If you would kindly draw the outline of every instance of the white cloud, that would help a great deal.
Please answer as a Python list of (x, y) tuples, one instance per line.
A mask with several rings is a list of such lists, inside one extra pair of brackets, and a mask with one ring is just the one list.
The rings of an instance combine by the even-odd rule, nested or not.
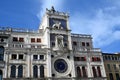
[(110, 44), (111, 43), (116, 40), (120, 40), (120, 32), (119, 30), (115, 30), (116, 24), (118, 28), (119, 26), (120, 28), (120, 15), (115, 15), (114, 13), (119, 11), (115, 11), (117, 10), (116, 7), (107, 7), (109, 8), (100, 9), (96, 10), (96, 14), (91, 18), (86, 17), (78, 12), (75, 13), (77, 14), (72, 15), (71, 18), (70, 22), (72, 27), (71, 27), (73, 30), (73, 32), (82, 33), (92, 34), (93, 39), (95, 44), (95, 46), (100, 47), (106, 46)]
[(43, 1), (40, 0), (42, 3), (41, 7), (43, 8), (38, 12), (40, 13), (37, 13), (37, 16), (40, 20), (41, 18), (45, 12), (46, 8), (51, 9), (51, 6), (55, 6), (53, 7), (57, 10), (61, 9), (63, 4), (63, 0), (41, 0)]
[(120, 0), (109, 0), (107, 1), (112, 3), (110, 4), (120, 7)]

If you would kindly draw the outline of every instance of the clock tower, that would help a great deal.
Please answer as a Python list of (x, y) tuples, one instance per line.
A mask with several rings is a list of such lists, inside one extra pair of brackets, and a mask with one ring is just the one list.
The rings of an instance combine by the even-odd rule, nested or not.
[(46, 9), (46, 12), (42, 20), (43, 20), (40, 26), (40, 29), (43, 29), (44, 32), (43, 37), (44, 41), (42, 42), (46, 45), (45, 46), (44, 48), (48, 48), (49, 52), (47, 59), (48, 57), (48, 67), (46, 68), (49, 68), (48, 74), (49, 76), (47, 77), (60, 78), (70, 78), (75, 77), (74, 64), (72, 49), (71, 40), (71, 31), (69, 25), (69, 15), (67, 13), (59, 12), (54, 9), (54, 7), (53, 7), (49, 10), (50, 9)]

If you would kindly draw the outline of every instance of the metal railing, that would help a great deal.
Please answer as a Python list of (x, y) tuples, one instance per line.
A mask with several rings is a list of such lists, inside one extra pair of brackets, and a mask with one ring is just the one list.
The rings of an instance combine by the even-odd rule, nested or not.
[(92, 38), (91, 35), (83, 34), (76, 34), (72, 33), (71, 36), (74, 37), (83, 37), (88, 38)]
[(74, 52), (75, 51), (79, 52), (77, 51), (84, 52), (101, 52), (101, 50), (102, 49), (98, 48), (87, 49), (85, 48), (74, 48)]
[(38, 33), (42, 33), (44, 31), (41, 29), (39, 29), (39, 31), (28, 29), (17, 28), (5, 27), (0, 27), (0, 33), (4, 33), (8, 34), (8, 32), (25, 32)]

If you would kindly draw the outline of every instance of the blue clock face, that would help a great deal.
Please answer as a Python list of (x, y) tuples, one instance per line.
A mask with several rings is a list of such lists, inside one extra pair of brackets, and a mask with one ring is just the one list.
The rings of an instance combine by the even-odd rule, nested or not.
[(59, 59), (55, 61), (54, 66), (55, 70), (60, 73), (62, 73), (66, 72), (66, 71), (68, 67), (68, 66), (65, 60), (61, 59)]

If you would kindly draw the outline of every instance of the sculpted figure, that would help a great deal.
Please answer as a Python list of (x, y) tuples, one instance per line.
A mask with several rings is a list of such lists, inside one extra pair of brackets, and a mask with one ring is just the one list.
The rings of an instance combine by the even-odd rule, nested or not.
[(60, 22), (53, 24), (53, 28), (60, 29), (61, 25), (61, 22)]

